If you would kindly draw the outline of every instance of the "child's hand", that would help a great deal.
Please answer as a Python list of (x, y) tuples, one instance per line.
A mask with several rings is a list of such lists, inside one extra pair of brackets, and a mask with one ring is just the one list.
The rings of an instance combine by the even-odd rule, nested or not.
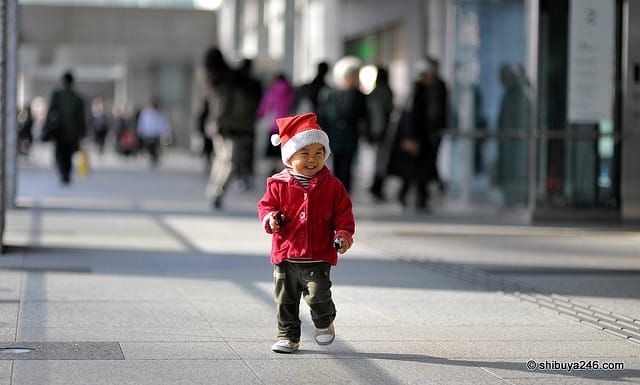
[(279, 231), (281, 223), (283, 222), (284, 218), (282, 214), (280, 213), (272, 213), (269, 220), (269, 225), (272, 231), (275, 232)]
[[(342, 238), (337, 238), (336, 241), (336, 245), (337, 251), (339, 254), (343, 254), (350, 248), (350, 244), (349, 243), (346, 239)], [(339, 243), (339, 248), (338, 246)]]

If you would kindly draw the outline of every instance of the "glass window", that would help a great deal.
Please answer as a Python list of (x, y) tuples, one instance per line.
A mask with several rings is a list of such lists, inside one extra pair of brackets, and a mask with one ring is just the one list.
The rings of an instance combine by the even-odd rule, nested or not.
[(454, 129), (449, 154), (445, 161), (450, 181), (450, 193), (462, 200), (514, 207), (525, 207), (528, 201), (528, 140), (530, 124), (531, 88), (525, 69), (527, 46), (526, 13), (523, 0), (484, 0), (478, 1), (456, 0), (453, 9), (454, 30), (452, 59), (454, 70), (451, 85), (451, 99), (452, 109), (451, 124)]

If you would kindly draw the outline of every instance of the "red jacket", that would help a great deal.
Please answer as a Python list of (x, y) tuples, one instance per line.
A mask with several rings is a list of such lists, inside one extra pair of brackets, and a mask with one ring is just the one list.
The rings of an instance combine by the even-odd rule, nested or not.
[[(336, 266), (338, 257), (334, 244), (335, 239), (342, 238), (352, 244), (355, 230), (355, 222), (352, 210), (352, 204), (348, 194), (342, 183), (325, 166), (310, 182), (307, 190), (297, 180), (290, 175), (289, 170), (285, 170), (267, 179), (266, 192), (257, 205), (259, 217), (267, 233), (273, 234), (272, 240), (271, 259), (272, 264), (277, 264), (293, 257), (324, 261)], [(283, 213), (284, 223), (277, 232), (273, 233), (269, 226), (270, 213)]]

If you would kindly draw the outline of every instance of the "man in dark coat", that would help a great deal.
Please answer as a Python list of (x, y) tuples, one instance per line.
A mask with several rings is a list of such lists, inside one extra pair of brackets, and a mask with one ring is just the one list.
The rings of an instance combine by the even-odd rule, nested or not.
[(86, 122), (84, 101), (73, 89), (74, 78), (70, 72), (65, 72), (61, 79), (62, 87), (55, 90), (51, 97), (46, 122), (47, 125), (53, 126), (53, 134), (52, 138), (55, 142), (55, 159), (62, 184), (68, 185), (71, 181), (72, 167), (72, 156), (79, 148), (80, 140), (86, 135)]
[(413, 165), (410, 175), (404, 179), (398, 198), (402, 205), (406, 206), (406, 196), (412, 182), (416, 184), (417, 195), (415, 205), (418, 210), (426, 210), (429, 198), (429, 183), (436, 180), (441, 191), (445, 188), (437, 169), (437, 156), (443, 130), (447, 127), (449, 112), (448, 93), (445, 83), (438, 75), (438, 63), (434, 59), (426, 58), (416, 65), (419, 79), (414, 86), (412, 103), (410, 109), (410, 139), (404, 143), (405, 150), (413, 156)]

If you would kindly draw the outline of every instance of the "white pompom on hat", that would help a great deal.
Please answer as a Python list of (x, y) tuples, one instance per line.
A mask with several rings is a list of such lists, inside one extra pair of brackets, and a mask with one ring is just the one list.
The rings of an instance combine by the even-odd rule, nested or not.
[(279, 134), (273, 134), (271, 137), (271, 143), (275, 146), (281, 145), (281, 156), (283, 163), (287, 166), (291, 167), (289, 160), (297, 151), (311, 144), (317, 143), (322, 144), (325, 150), (324, 160), (326, 161), (330, 154), (329, 139), (327, 135), (317, 123), (317, 116), (313, 113), (306, 113), (304, 114), (276, 119), (276, 123), (279, 129)]

